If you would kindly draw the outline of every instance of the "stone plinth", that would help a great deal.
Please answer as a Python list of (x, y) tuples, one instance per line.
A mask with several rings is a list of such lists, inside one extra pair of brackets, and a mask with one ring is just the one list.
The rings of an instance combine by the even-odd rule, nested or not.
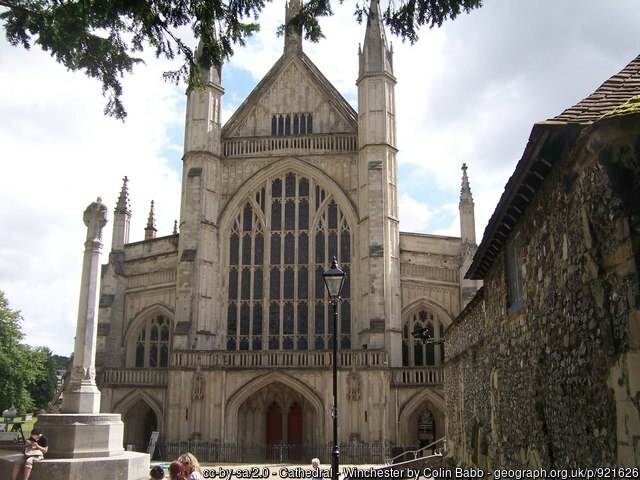
[(38, 426), (49, 439), (49, 448), (46, 458), (69, 459), (96, 457), (110, 457), (122, 455), (124, 451), (122, 443), (123, 435), (123, 424), (119, 414), (43, 414), (38, 417)]
[[(94, 479), (127, 480), (147, 480), (149, 476), (149, 455), (135, 452), (125, 452), (120, 455), (109, 457), (103, 457), (68, 459), (52, 459), (47, 456), (43, 461), (37, 463), (33, 469), (29, 480), (71, 480)], [(14, 461), (19, 459), (22, 455), (0, 456), (0, 479), (10, 479)]]

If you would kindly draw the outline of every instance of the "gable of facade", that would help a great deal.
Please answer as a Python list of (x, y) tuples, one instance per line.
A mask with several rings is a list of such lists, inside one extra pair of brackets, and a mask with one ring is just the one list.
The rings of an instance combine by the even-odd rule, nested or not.
[(255, 88), (222, 129), (222, 137), (226, 139), (238, 137), (291, 136), (317, 133), (357, 133), (357, 116), (353, 109), (302, 51), (297, 54), (283, 55)]

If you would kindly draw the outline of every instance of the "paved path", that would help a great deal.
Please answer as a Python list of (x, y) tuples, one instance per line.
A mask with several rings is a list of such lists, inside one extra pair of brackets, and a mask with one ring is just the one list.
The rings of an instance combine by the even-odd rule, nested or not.
[[(274, 464), (270, 463), (260, 464), (224, 464), (226, 463), (214, 464), (207, 463), (202, 465), (203, 478), (209, 478), (221, 480), (295, 480), (303, 480), (312, 478), (310, 465), (290, 464)], [(320, 465), (320, 479), (332, 480), (330, 465)], [(370, 469), (375, 465), (341, 465), (339, 470), (343, 471), (343, 468), (355, 467), (359, 469)], [(159, 464), (164, 468), (168, 478), (168, 462), (151, 462), (151, 466)]]

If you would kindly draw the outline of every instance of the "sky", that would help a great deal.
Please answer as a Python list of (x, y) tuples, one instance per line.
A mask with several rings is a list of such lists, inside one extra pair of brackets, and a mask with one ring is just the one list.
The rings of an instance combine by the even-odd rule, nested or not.
[[(640, 54), (640, 1), (630, 0), (485, 0), (484, 7), (445, 23), (440, 29), (422, 29), (419, 42), (413, 46), (387, 34), (394, 50), (399, 177), (400, 231), (459, 236), (458, 206), (462, 164), (466, 162), (475, 204), (476, 233), (478, 244), (507, 181), (523, 151), (534, 123), (554, 116), (583, 99)], [(151, 199), (154, 203), (158, 236), (171, 235), (174, 221), (179, 219), (185, 100), (184, 87), (163, 82), (161, 73), (178, 65), (149, 56), (123, 81), (125, 106), (129, 114), (125, 123), (102, 115), (105, 103), (99, 82), (68, 71), (40, 50), (11, 47), (2, 37), (0, 43), (0, 285), (12, 309), (21, 311), (26, 344), (49, 347), (56, 354), (69, 355), (73, 350), (85, 229), (82, 219), (83, 210), (99, 196), (108, 207), (111, 219), (124, 175), (128, 176), (132, 216), (130, 241), (143, 240)], [(351, 104), (356, 108), (357, 48), (364, 38), (364, 27), (353, 18), (354, 2), (347, 0), (341, 5), (333, 0), (334, 16), (321, 20), (326, 38), (315, 44), (304, 43), (304, 51)], [(266, 7), (260, 19), (262, 30), (223, 67), (223, 120), (230, 116), (283, 52), (283, 39), (274, 34), (284, 17), (284, 2), (277, 0)], [(112, 233), (110, 220), (103, 232), (102, 264), (107, 262)]]

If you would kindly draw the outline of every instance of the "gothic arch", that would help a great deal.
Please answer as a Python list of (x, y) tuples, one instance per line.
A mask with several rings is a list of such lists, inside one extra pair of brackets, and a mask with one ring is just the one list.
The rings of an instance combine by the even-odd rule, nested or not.
[(129, 339), (134, 333), (138, 331), (145, 319), (156, 310), (168, 316), (173, 322), (174, 316), (174, 311), (165, 305), (159, 303), (155, 303), (144, 308), (138, 312), (128, 324), (123, 335), (122, 344), (124, 346), (128, 343)]
[(292, 171), (298, 172), (309, 177), (317, 180), (343, 210), (348, 222), (352, 226), (354, 237), (357, 232), (356, 226), (358, 218), (355, 206), (333, 179), (323, 171), (301, 159), (293, 157), (286, 157), (267, 166), (258, 171), (242, 185), (238, 188), (236, 192), (223, 209), (220, 215), (220, 231), (227, 231), (235, 217), (236, 212), (241, 208), (244, 200), (265, 182), (271, 178)]
[(401, 317), (403, 320), (413, 314), (423, 308), (431, 309), (438, 313), (445, 322), (445, 329), (449, 327), (454, 320), (454, 318), (449, 311), (441, 305), (433, 300), (425, 297), (422, 297), (415, 300), (402, 308)]
[(330, 339), (325, 303), (318, 302), (326, 296), (320, 275), (329, 265), (333, 256), (338, 256), (341, 266), (349, 272), (340, 313), (340, 348), (351, 348), (354, 341), (351, 278), (357, 278), (355, 261), (358, 232), (357, 217), (354, 205), (339, 186), (326, 174), (307, 162), (298, 158), (287, 157), (263, 168), (244, 183), (225, 206), (220, 216), (220, 254), (222, 275), (217, 278), (221, 297), (218, 310), (222, 328), (220, 332), (228, 350), (325, 350)]
[(293, 390), (301, 394), (310, 404), (318, 415), (317, 427), (318, 429), (317, 436), (324, 439), (325, 409), (320, 396), (316, 390), (291, 376), (280, 372), (271, 372), (265, 375), (260, 375), (236, 390), (229, 398), (226, 404), (225, 413), (225, 423), (224, 427), (225, 437), (228, 441), (232, 442), (236, 441), (238, 422), (238, 412), (242, 404), (254, 394), (264, 387), (275, 382), (279, 382), (289, 387)]
[(137, 338), (137, 334), (149, 317), (155, 314), (163, 314), (169, 319), (171, 331), (175, 327), (174, 316), (174, 311), (165, 305), (159, 303), (155, 303), (142, 309), (135, 316), (128, 324), (124, 332), (122, 339), (122, 346), (125, 347), (125, 363), (127, 367), (133, 367), (135, 360), (135, 346)]
[[(442, 365), (444, 360), (444, 347), (441, 341), (446, 329), (454, 321), (449, 312), (435, 301), (423, 297), (406, 306), (402, 311), (401, 319), (402, 333), (402, 365), (409, 367), (419, 366), (438, 367)], [(428, 329), (428, 336), (437, 342), (435, 343), (427, 343), (414, 337), (413, 333), (418, 329)]]
[[(416, 414), (426, 404), (434, 407), (432, 413), (441, 417), (441, 424), (444, 424), (445, 401), (442, 395), (433, 389), (425, 389), (420, 394), (413, 396), (401, 406), (398, 421), (400, 436), (400, 443), (408, 442), (408, 433), (405, 426), (409, 424), (412, 416)], [(439, 433), (438, 437), (444, 436), (444, 429)]]
[(119, 413), (123, 419), (124, 419), (129, 410), (140, 401), (141, 401), (148, 405), (155, 415), (157, 420), (157, 425), (158, 431), (162, 434), (164, 431), (164, 418), (161, 405), (148, 393), (140, 389), (135, 389), (114, 405), (113, 412), (115, 413)]

